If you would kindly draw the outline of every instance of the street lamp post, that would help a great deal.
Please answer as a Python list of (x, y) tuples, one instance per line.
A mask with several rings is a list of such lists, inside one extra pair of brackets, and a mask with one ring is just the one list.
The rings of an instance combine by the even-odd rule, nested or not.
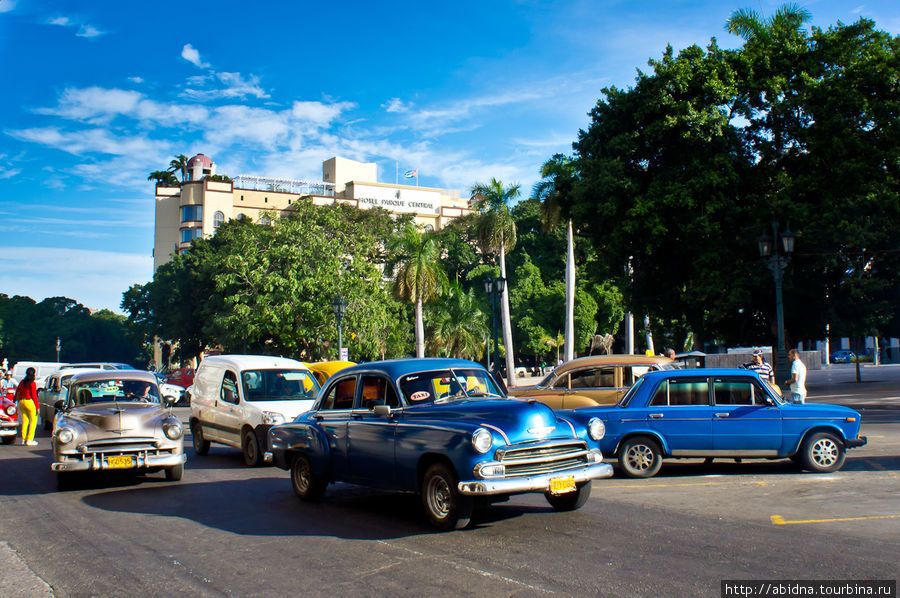
[(347, 304), (343, 299), (342, 295), (338, 294), (331, 303), (332, 310), (335, 315), (338, 332), (338, 349), (339, 347), (338, 359), (342, 359), (343, 348), (342, 345), (342, 320), (346, 312)]
[[(494, 278), (486, 277), (483, 281), (486, 294), (490, 297), (491, 304), (492, 320), (493, 358), (493, 363), (496, 368), (499, 363), (498, 331), (497, 328), (497, 300), (502, 294), (505, 287), (506, 278), (498, 277)], [(488, 352), (488, 369), (491, 369), (490, 349)]]
[[(776, 306), (777, 342), (774, 359), (775, 363), (776, 381), (783, 378), (789, 370), (785, 348), (783, 304), (782, 292), (784, 271), (789, 263), (791, 255), (794, 251), (796, 236), (788, 227), (785, 231), (779, 232), (779, 223), (773, 219), (772, 226), (773, 233), (771, 238), (765, 233), (758, 238), (758, 246), (760, 255), (765, 261), (773, 276), (775, 286)], [(781, 245), (777, 242), (781, 239)]]

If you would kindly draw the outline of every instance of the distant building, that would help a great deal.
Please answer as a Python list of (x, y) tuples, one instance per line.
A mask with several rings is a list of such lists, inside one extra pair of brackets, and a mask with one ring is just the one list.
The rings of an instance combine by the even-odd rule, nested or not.
[(249, 218), (257, 222), (266, 222), (266, 211), (284, 212), (293, 202), (309, 197), (316, 206), (343, 203), (362, 209), (380, 207), (398, 214), (414, 214), (416, 224), (427, 230), (440, 230), (451, 220), (469, 212), (469, 199), (460, 197), (460, 191), (377, 182), (377, 168), (375, 163), (366, 163), (335, 157), (323, 162), (323, 181), (296, 180), (247, 175), (237, 175), (230, 181), (215, 180), (216, 165), (209, 157), (199, 153), (188, 161), (186, 179), (180, 186), (157, 186), (155, 212), (154, 269), (169, 261), (173, 254), (187, 249), (195, 238), (213, 235), (217, 227), (227, 220), (235, 218)]

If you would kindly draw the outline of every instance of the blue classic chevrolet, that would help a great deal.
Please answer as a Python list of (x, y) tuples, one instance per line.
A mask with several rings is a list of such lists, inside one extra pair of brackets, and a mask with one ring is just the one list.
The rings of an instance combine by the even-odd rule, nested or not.
[(600, 447), (605, 454), (617, 455), (622, 472), (629, 477), (651, 477), (659, 471), (663, 458), (705, 457), (760, 458), (790, 458), (811, 471), (826, 473), (838, 470), (843, 465), (846, 449), (866, 445), (866, 438), (858, 436), (861, 422), (859, 413), (846, 407), (826, 404), (794, 404), (787, 402), (754, 372), (740, 369), (691, 369), (649, 372), (638, 380), (616, 406), (585, 408), (576, 411), (604, 420), (606, 431)]
[(557, 414), (537, 401), (508, 399), (481, 365), (467, 360), (430, 358), (373, 362), (350, 367), (333, 375), (324, 385), (312, 409), (288, 423), (272, 427), (268, 436), (272, 459), (277, 466), (290, 471), (293, 490), (303, 500), (321, 500), (328, 484), (340, 481), (401, 491), (418, 492), (430, 522), (439, 529), (461, 529), (469, 524), (475, 498), (503, 500), (515, 493), (541, 492), (555, 510), (579, 509), (590, 496), (591, 480), (612, 476), (612, 466), (603, 462), (598, 443), (605, 431), (601, 421), (586, 414)]

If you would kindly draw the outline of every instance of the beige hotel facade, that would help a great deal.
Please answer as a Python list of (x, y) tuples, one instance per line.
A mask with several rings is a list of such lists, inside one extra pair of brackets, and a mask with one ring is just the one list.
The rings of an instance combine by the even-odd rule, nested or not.
[(209, 180), (216, 172), (216, 165), (209, 157), (199, 154), (189, 160), (185, 181), (179, 186), (156, 185), (155, 200), (154, 270), (171, 259), (171, 255), (188, 249), (195, 238), (212, 236), (221, 223), (234, 218), (248, 218), (256, 222), (266, 223), (270, 210), (281, 215), (297, 200), (310, 199), (315, 205), (348, 204), (361, 209), (380, 207), (397, 214), (413, 214), (416, 224), (426, 230), (440, 230), (451, 220), (470, 212), (469, 198), (460, 197), (460, 191), (377, 182), (377, 167), (375, 163), (365, 163), (338, 157), (327, 160), (322, 165), (322, 181), (295, 180), (238, 174), (230, 181)]

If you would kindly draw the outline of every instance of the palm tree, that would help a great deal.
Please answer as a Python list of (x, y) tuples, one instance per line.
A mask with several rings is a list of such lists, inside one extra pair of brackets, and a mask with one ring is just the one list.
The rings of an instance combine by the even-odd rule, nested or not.
[(391, 250), (398, 254), (391, 264), (399, 266), (395, 280), (395, 293), (398, 298), (415, 303), (415, 317), (416, 355), (420, 358), (424, 357), (425, 350), (423, 314), (422, 312), (423, 304), (440, 295), (447, 284), (447, 277), (439, 263), (440, 249), (433, 235), (419, 232), (414, 226), (408, 225), (400, 234), (391, 241)]
[(184, 182), (186, 180), (186, 176), (188, 159), (186, 155), (180, 154), (181, 155), (176, 155), (174, 159), (170, 161), (168, 171), (172, 173), (180, 170), (181, 176), (181, 182)]
[[(564, 190), (568, 188), (568, 182), (572, 179), (574, 168), (572, 161), (562, 154), (556, 154), (541, 167), (542, 180), (534, 186), (533, 194), (541, 203), (541, 219), (544, 230), (549, 232), (555, 229), (561, 220), (564, 208), (562, 202)], [(568, 217), (566, 221), (567, 240), (566, 274), (565, 283), (566, 295), (564, 360), (568, 361), (574, 358), (574, 342), (575, 338), (574, 321), (575, 270), (574, 261), (574, 238), (572, 217)]]
[(148, 180), (155, 180), (157, 185), (177, 186), (178, 182), (175, 176), (170, 171), (161, 171), (157, 170), (152, 172), (148, 177)]
[(468, 359), (477, 359), (484, 349), (488, 331), (485, 314), (481, 310), (472, 288), (467, 293), (455, 283), (451, 283), (448, 292), (440, 299), (432, 304), (435, 308), (429, 312), (429, 353)]
[(732, 13), (726, 24), (726, 30), (730, 33), (737, 35), (748, 41), (769, 42), (776, 34), (795, 34), (799, 33), (803, 25), (811, 19), (811, 12), (794, 4), (786, 4), (778, 8), (773, 16), (766, 19), (752, 9), (740, 9)]
[[(505, 255), (514, 248), (517, 238), (516, 225), (510, 211), (510, 202), (520, 195), (519, 185), (504, 187), (501, 181), (493, 177), (489, 184), (477, 184), (471, 190), (472, 196), (476, 199), (475, 207), (480, 213), (476, 225), (476, 232), (482, 252), (486, 255), (493, 254), (498, 258), (501, 278), (507, 279), (505, 259)], [(503, 342), (506, 352), (506, 363), (508, 386), (515, 386), (515, 365), (511, 329), (508, 288), (508, 279), (500, 298), (503, 335)]]

